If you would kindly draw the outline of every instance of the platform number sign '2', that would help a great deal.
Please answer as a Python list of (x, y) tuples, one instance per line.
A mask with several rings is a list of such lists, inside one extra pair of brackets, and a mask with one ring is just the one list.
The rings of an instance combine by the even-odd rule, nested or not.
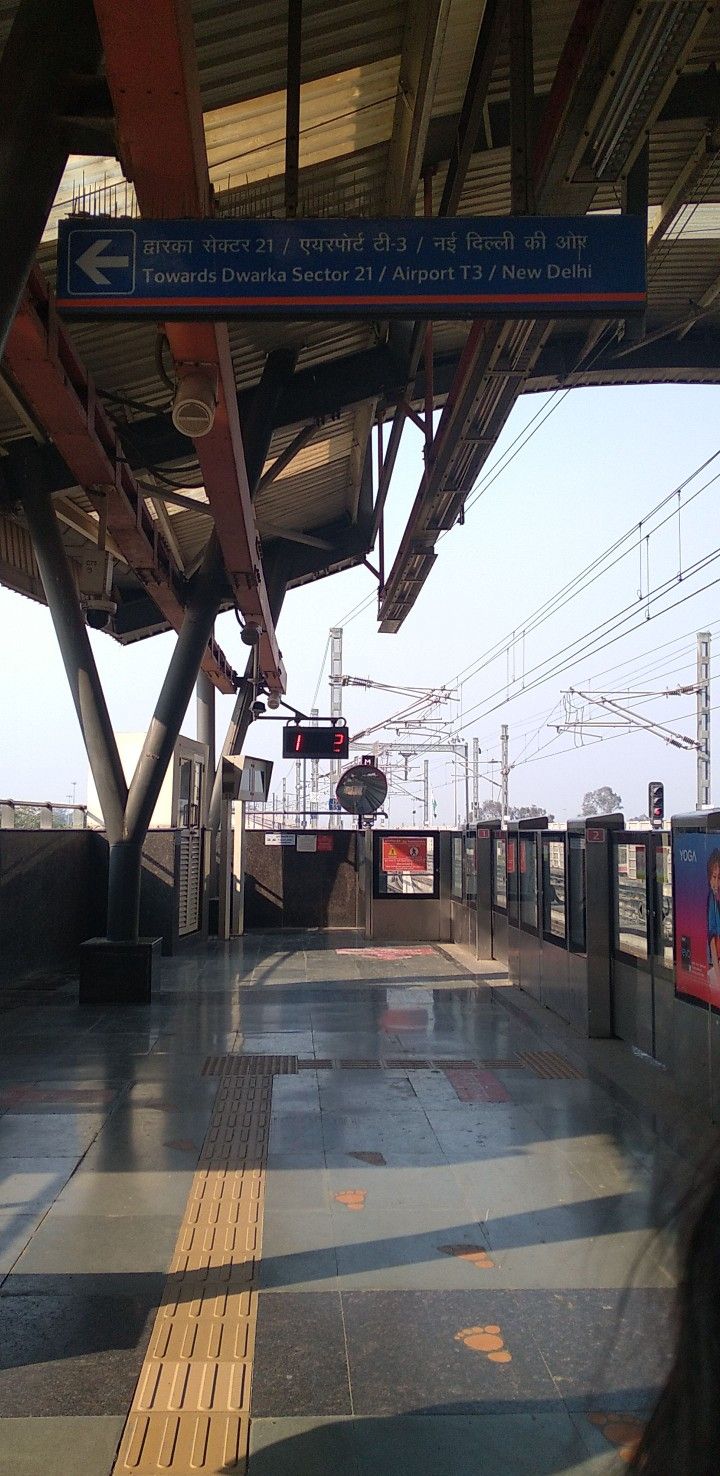
[(349, 749), (349, 732), (346, 726), (318, 727), (306, 726), (302, 724), (290, 724), (283, 729), (283, 758), (310, 759), (343, 759), (348, 757)]

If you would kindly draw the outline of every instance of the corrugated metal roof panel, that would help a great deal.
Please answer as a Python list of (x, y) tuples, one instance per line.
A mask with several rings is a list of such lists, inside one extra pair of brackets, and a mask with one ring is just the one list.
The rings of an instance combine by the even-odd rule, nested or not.
[[(649, 196), (651, 205), (661, 205), (673, 189), (697, 146), (703, 140), (706, 130), (703, 121), (686, 121), (659, 124), (652, 132), (650, 142), (650, 163)], [(703, 173), (693, 188), (693, 193), (703, 198), (715, 198), (720, 190), (720, 152), (708, 156)]]
[[(681, 317), (684, 311), (692, 307), (720, 278), (720, 257), (717, 240), (695, 241), (683, 238), (660, 247), (649, 267), (649, 300), (653, 312), (661, 313), (669, 309), (676, 317)], [(720, 314), (720, 301), (717, 308)]]
[[(313, 439), (275, 479), (258, 495), (255, 503), (258, 520), (301, 529), (321, 525), (346, 509), (349, 477), (349, 463), (355, 431), (355, 415), (351, 410), (320, 428)], [(274, 437), (266, 471), (292, 438), (292, 431), (286, 430)], [(331, 499), (334, 511), (328, 511), (327, 497)]]
[[(247, 0), (242, 4), (229, 0), (192, 0), (201, 90), (205, 110), (283, 90), (286, 82), (287, 24), (287, 0)], [(314, 81), (337, 68), (339, 58), (347, 68), (361, 67), (400, 54), (408, 0), (335, 0), (331, 8), (322, 0), (305, 0), (303, 7), (302, 46), (302, 77), (305, 82)]]
[[(555, 76), (558, 62), (577, 8), (577, 0), (545, 0), (545, 4), (533, 4), (533, 51), (535, 86), (536, 93), (545, 93), (549, 91)], [(509, 97), (509, 55), (507, 38), (500, 49), (488, 93), (490, 101)]]
[[(458, 215), (508, 214), (510, 210), (510, 150), (505, 148), (483, 151), (472, 156), (458, 210)], [(443, 168), (437, 171), (433, 180), (433, 208), (438, 210), (447, 171)]]
[(433, 111), (435, 117), (459, 112), (465, 92), (484, 7), (478, 0), (451, 0), (443, 49), (436, 82)]
[[(377, 215), (383, 212), (387, 170), (389, 140), (301, 169), (299, 173), (299, 215), (308, 217), (327, 216)], [(285, 218), (284, 179), (281, 174), (233, 190), (220, 192), (217, 197), (218, 213), (232, 217)]]
[(720, 13), (716, 9), (709, 17), (708, 21), (691, 54), (688, 64), (688, 68), (697, 70), (716, 65), (720, 56)]
[(0, 0), (0, 51), (4, 48), (16, 13), (18, 8), (19, 0)]
[[(399, 68), (398, 56), (357, 67), (302, 85), (300, 109), (300, 168), (306, 168), (332, 158), (341, 157), (386, 141), (391, 135)], [(230, 189), (285, 172), (285, 92), (281, 90), (247, 102), (235, 103), (205, 115), (205, 132), (211, 180), (220, 189)]]

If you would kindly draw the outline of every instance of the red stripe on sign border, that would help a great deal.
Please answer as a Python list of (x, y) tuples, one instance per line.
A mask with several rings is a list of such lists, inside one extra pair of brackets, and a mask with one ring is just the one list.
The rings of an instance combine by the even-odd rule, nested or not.
[(137, 295), (76, 297), (72, 296), (56, 297), (57, 308), (124, 308), (130, 312), (135, 308), (173, 308), (190, 309), (209, 308), (308, 307), (316, 309), (326, 307), (345, 307), (357, 310), (365, 306), (399, 306), (451, 308), (458, 306), (525, 305), (547, 304), (551, 305), (626, 304), (645, 305), (647, 298), (644, 292), (621, 293), (513, 294), (469, 294), (448, 296), (426, 295), (368, 295), (353, 301), (347, 296), (251, 296), (154, 297)]

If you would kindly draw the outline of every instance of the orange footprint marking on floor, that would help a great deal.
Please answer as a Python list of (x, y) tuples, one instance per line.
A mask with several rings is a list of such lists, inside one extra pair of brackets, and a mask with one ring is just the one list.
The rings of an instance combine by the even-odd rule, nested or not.
[(483, 1247), (463, 1244), (455, 1245), (441, 1245), (436, 1248), (440, 1253), (469, 1261), (479, 1269), (487, 1270), (494, 1269), (495, 1263)]
[(624, 1462), (629, 1463), (644, 1429), (642, 1421), (634, 1416), (630, 1416), (619, 1413), (589, 1413), (588, 1420), (599, 1429), (607, 1441), (618, 1449), (620, 1457)]
[(353, 1189), (339, 1192), (334, 1195), (334, 1199), (339, 1203), (344, 1205), (350, 1211), (360, 1212), (365, 1208), (366, 1191), (358, 1189)]
[(455, 1340), (463, 1343), (470, 1349), (484, 1353), (490, 1362), (506, 1364), (512, 1361), (512, 1355), (505, 1346), (500, 1327), (493, 1324), (468, 1328), (459, 1331), (455, 1336)]

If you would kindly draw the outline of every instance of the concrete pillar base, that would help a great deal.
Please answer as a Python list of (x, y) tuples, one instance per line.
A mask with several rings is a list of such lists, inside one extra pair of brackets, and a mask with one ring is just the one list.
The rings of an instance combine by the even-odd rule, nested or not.
[(136, 941), (114, 941), (102, 938), (90, 938), (80, 945), (79, 975), (80, 987), (79, 1004), (144, 1004), (150, 1002), (154, 985), (159, 985), (162, 938), (141, 938)]

